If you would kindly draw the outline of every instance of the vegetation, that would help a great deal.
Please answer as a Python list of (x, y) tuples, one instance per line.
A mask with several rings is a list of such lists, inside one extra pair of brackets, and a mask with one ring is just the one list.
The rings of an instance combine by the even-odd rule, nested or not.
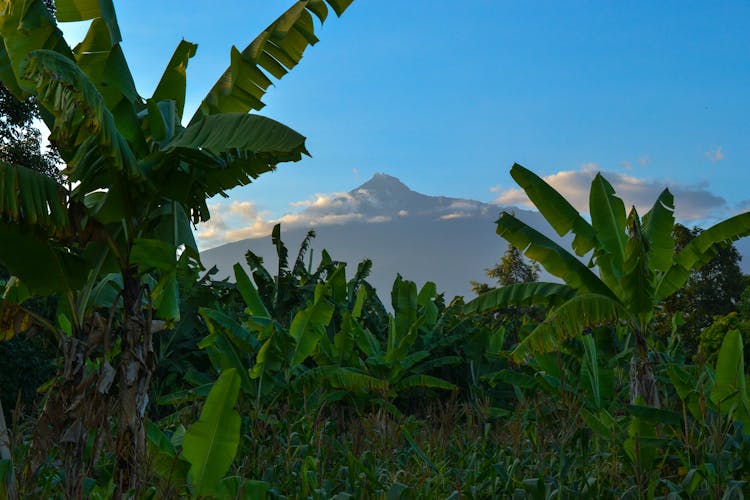
[[(271, 232), (279, 263), (273, 272), (251, 251), (234, 268), (234, 280), (215, 281), (216, 270), (203, 270), (190, 224), (208, 219), (207, 199), (305, 154), (304, 138), (284, 125), (248, 112), (260, 109), (265, 88), (292, 68), (315, 38), (313, 18), (325, 19), (329, 8), (342, 15), (350, 0), (299, 0), (243, 51), (232, 49), (232, 62), (191, 119), (184, 119), (185, 69), (197, 46), (181, 41), (151, 98), (138, 96), (121, 52), (119, 31), (111, 1), (57, 0), (56, 15), (61, 22), (93, 19), (86, 39), (73, 49), (65, 43), (45, 2), (35, 1), (0, 3), (0, 77), (27, 116), (36, 101), (65, 167), (60, 171), (34, 167), (34, 154), (0, 157), (0, 239), (0, 262), (8, 271), (0, 285), (0, 347), (17, 359), (36, 360), (0, 370), (3, 403), (26, 400), (0, 415), (0, 498), (177, 498), (561, 498), (582, 497), (743, 498), (750, 490), (750, 408), (745, 363), (750, 307), (732, 241), (750, 233), (750, 213), (738, 215), (703, 231), (675, 225), (673, 196), (666, 189), (643, 217), (626, 207), (603, 176), (595, 177), (590, 192), (590, 223), (538, 176), (516, 164), (510, 173), (561, 237), (572, 233), (572, 254), (506, 212), (498, 220), (498, 234), (509, 242), (508, 252), (488, 274), (499, 286), (477, 285), (482, 294), (471, 301), (445, 299), (434, 282), (418, 285), (398, 275), (386, 305), (367, 280), (373, 263), (363, 260), (354, 270), (324, 251), (314, 267), (308, 253), (315, 234), (310, 232), (292, 261), (278, 225)], [(23, 147), (39, 139), (12, 130), (6, 144)], [(537, 282), (539, 265), (561, 282)], [(27, 127), (28, 118), (2, 123)]]

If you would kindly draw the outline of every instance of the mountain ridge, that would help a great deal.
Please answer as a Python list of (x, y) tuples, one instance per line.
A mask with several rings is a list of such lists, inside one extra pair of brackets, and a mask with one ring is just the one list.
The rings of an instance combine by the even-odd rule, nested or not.
[[(505, 207), (475, 200), (422, 194), (412, 190), (397, 178), (386, 173), (378, 173), (349, 192), (321, 196), (306, 206), (296, 224), (281, 225), (282, 239), (292, 254), (296, 254), (299, 245), (309, 230), (314, 229), (317, 235), (310, 246), (316, 263), (322, 249), (326, 249), (334, 259), (348, 263), (350, 276), (360, 261), (369, 258), (374, 263), (370, 281), (384, 301), (388, 301), (392, 282), (398, 273), (420, 285), (432, 280), (449, 300), (454, 296), (473, 297), (470, 281), (490, 282), (484, 271), (500, 261), (507, 244), (496, 233), (495, 221), (502, 210), (511, 211), (521, 220), (567, 248), (570, 237), (560, 238), (538, 212), (514, 207)], [(237, 262), (245, 265), (244, 253), (248, 250), (260, 255), (271, 272), (275, 272), (278, 260), (269, 236), (250, 238), (225, 244), (202, 252), (202, 259), (207, 268), (215, 265), (220, 269), (219, 277), (231, 277), (232, 266)], [(746, 238), (735, 243), (741, 254), (750, 254), (750, 239)], [(543, 272), (541, 279), (558, 281)]]

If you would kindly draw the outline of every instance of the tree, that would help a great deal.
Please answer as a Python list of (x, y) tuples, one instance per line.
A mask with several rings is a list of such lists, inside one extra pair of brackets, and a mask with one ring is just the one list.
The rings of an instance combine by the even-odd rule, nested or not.
[[(678, 331), (682, 347), (687, 356), (694, 356), (697, 352), (701, 332), (713, 324), (715, 317), (724, 316), (738, 309), (745, 286), (745, 279), (740, 268), (741, 256), (733, 244), (719, 249), (711, 261), (699, 269), (693, 270), (684, 287), (663, 301), (655, 316), (655, 329), (664, 337), (670, 334), (672, 329), (672, 319), (676, 313), (681, 315), (682, 323)], [(678, 252), (704, 231), (700, 228), (696, 227), (690, 229), (680, 224), (676, 224), (673, 231), (675, 242), (675, 248)]]
[[(330, 7), (340, 16), (353, 0), (299, 0), (242, 51), (232, 47), (230, 64), (184, 127), (185, 69), (198, 46), (184, 40), (179, 43), (150, 99), (139, 96), (120, 46), (121, 38), (112, 0), (56, 0), (58, 21), (92, 21), (83, 42), (71, 49), (42, 0), (0, 2), (0, 79), (19, 100), (34, 96), (66, 167), (62, 174), (65, 184), (14, 163), (0, 162), (0, 261), (17, 279), (3, 300), (6, 337), (30, 319), (19, 305), (27, 296), (58, 294), (63, 297), (57, 323), (46, 325), (58, 335), (64, 360), (56, 387), (49, 394), (37, 435), (54, 435), (65, 463), (68, 495), (80, 497), (83, 481), (113, 424), (117, 428), (114, 440), (114, 479), (118, 496), (143, 487), (143, 478), (138, 475), (146, 450), (144, 419), (154, 362), (152, 341), (154, 318), (174, 322), (179, 314), (176, 269), (178, 262), (200, 263), (191, 224), (209, 220), (208, 198), (249, 182), (283, 162), (300, 160), (306, 152), (304, 137), (280, 123), (249, 112), (263, 108), (262, 97), (274, 78), (279, 79), (299, 62), (306, 47), (316, 42), (314, 18), (324, 21)], [(98, 301), (111, 291), (109, 304)], [(38, 445), (46, 455), (50, 443)]]
[[(743, 213), (721, 222), (704, 231), (676, 253), (672, 231), (674, 224), (674, 204), (672, 195), (666, 188), (641, 220), (634, 206), (626, 217), (625, 205), (605, 178), (598, 173), (592, 182), (589, 199), (590, 223), (561, 195), (539, 177), (516, 163), (511, 170), (512, 176), (560, 237), (573, 233), (573, 255), (545, 236), (508, 213), (503, 213), (497, 223), (499, 235), (523, 251), (526, 256), (538, 262), (551, 274), (561, 279), (564, 284), (542, 282), (513, 285), (486, 293), (467, 305), (466, 311), (480, 311), (513, 305), (543, 304), (553, 307), (546, 320), (537, 326), (513, 351), (514, 360), (522, 361), (532, 354), (556, 350), (562, 340), (581, 336), (589, 328), (605, 324), (619, 324), (628, 330), (634, 340), (630, 371), (630, 396), (633, 403), (642, 402), (651, 406), (659, 406), (658, 392), (649, 353), (653, 318), (658, 305), (685, 285), (692, 271), (710, 262), (719, 249), (750, 233), (750, 213)], [(588, 265), (577, 259), (590, 253), (591, 257)]]
[(22, 101), (17, 100), (4, 85), (0, 84), (0, 161), (11, 164), (21, 165), (54, 178), (60, 178), (58, 169), (59, 157), (54, 149), (44, 150), (42, 143), (42, 135), (40, 130), (34, 126), (33, 121), (40, 116), (36, 102), (32, 97)]
[[(534, 282), (538, 280), (539, 272), (539, 265), (535, 262), (528, 263), (518, 248), (509, 244), (500, 262), (491, 268), (484, 270), (489, 277), (494, 278), (500, 287), (504, 287), (524, 283)], [(482, 323), (493, 331), (501, 329), (504, 333), (504, 345), (515, 345), (518, 341), (519, 332), (524, 324), (530, 317), (532, 321), (544, 312), (538, 307), (527, 307), (512, 306), (489, 311), (482, 315)], [(495, 289), (492, 285), (471, 281), (472, 289), (478, 296)]]
[[(539, 274), (539, 266), (537, 262), (527, 263), (518, 249), (512, 245), (508, 245), (504, 254), (500, 262), (491, 268), (485, 270), (488, 277), (495, 279), (498, 284), (502, 287), (516, 284), (537, 281)], [(474, 281), (471, 282), (472, 290), (479, 295), (495, 288), (490, 285)]]

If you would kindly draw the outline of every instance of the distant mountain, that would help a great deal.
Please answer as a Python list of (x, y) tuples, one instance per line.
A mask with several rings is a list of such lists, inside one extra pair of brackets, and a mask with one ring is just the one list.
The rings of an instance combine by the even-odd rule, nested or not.
[[(348, 263), (347, 275), (351, 276), (360, 261), (369, 257), (373, 262), (373, 271), (370, 280), (383, 300), (389, 302), (391, 285), (397, 273), (415, 282), (420, 286), (427, 281), (434, 281), (449, 301), (455, 295), (473, 297), (469, 281), (489, 281), (483, 271), (499, 261), (507, 245), (495, 232), (495, 222), (502, 210), (511, 211), (520, 219), (558, 242), (562, 241), (538, 212), (483, 203), (475, 200), (425, 195), (413, 191), (396, 178), (385, 174), (377, 174), (352, 191), (312, 203), (301, 212), (296, 224), (281, 228), (282, 239), (290, 250), (290, 260), (294, 258), (301, 242), (309, 229), (315, 229), (317, 236), (312, 243), (314, 263), (318, 261), (322, 249), (327, 249), (333, 258)], [(262, 257), (268, 269), (273, 272), (277, 265), (275, 250), (269, 236), (230, 243), (201, 252), (203, 262), (208, 268), (215, 264), (220, 270), (220, 277), (230, 276), (233, 263), (245, 263), (244, 254), (249, 249)], [(750, 238), (738, 241), (737, 247), (743, 255), (750, 255)], [(745, 261), (742, 267), (744, 272), (750, 271), (750, 262)]]
[[(495, 222), (502, 210), (512, 209), (520, 219), (551, 236), (557, 237), (537, 212), (498, 206), (477, 201), (439, 196), (429, 196), (412, 191), (397, 178), (384, 174), (376, 174), (373, 178), (351, 191), (330, 200), (323, 207), (313, 204), (303, 210), (301, 220), (320, 222), (281, 229), (282, 239), (289, 249), (291, 259), (296, 255), (299, 245), (309, 229), (314, 229), (317, 235), (313, 242), (313, 258), (316, 263), (322, 249), (326, 249), (334, 259), (348, 263), (348, 277), (356, 270), (357, 263), (366, 258), (373, 260), (373, 270), (370, 281), (384, 300), (388, 300), (392, 282), (398, 273), (420, 285), (433, 280), (449, 300), (456, 295), (472, 297), (470, 280), (489, 281), (483, 271), (499, 261), (505, 249), (505, 242), (495, 232)], [(269, 270), (274, 271), (278, 262), (269, 236), (228, 243), (202, 252), (202, 260), (207, 267), (218, 266), (221, 277), (229, 275), (235, 262), (245, 263), (244, 254), (249, 249), (262, 257)]]

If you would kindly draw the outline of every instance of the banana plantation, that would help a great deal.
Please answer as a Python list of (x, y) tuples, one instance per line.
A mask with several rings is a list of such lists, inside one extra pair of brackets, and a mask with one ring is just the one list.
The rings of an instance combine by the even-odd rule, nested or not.
[[(313, 231), (291, 255), (278, 224), (270, 235), (279, 260), (272, 270), (250, 250), (228, 280), (202, 265), (193, 227), (210, 219), (208, 200), (308, 154), (303, 134), (258, 113), (266, 90), (295, 67), (329, 14), (343, 15), (353, 0), (299, 0), (243, 49), (231, 48), (231, 62), (191, 116), (186, 116), (186, 69), (198, 46), (185, 40), (179, 42), (151, 97), (140, 96), (121, 48), (121, 36), (112, 0), (0, 0), (0, 78), (7, 98), (28, 106), (47, 125), (59, 168), (43, 169), (16, 156), (0, 157), (0, 498), (516, 498), (744, 498), (750, 491), (750, 404), (744, 360), (750, 344), (750, 297), (732, 242), (750, 234), (750, 213), (741, 213), (701, 231), (676, 224), (674, 196), (666, 188), (644, 214), (627, 208), (606, 178), (597, 174), (590, 187), (587, 217), (533, 171), (514, 164), (509, 173), (561, 239), (554, 241), (509, 213), (499, 214), (496, 233), (510, 245), (504, 260), (530, 279), (507, 279), (471, 298), (446, 298), (433, 281), (417, 287), (405, 268), (388, 293), (369, 284), (372, 261), (341, 263), (330, 248), (312, 265)], [(57, 22), (91, 21), (81, 43), (69, 46)], [(730, 293), (721, 280), (733, 278), (742, 286)], [(710, 297), (725, 297), (719, 306), (700, 305)], [(552, 280), (536, 281), (538, 264)]]

